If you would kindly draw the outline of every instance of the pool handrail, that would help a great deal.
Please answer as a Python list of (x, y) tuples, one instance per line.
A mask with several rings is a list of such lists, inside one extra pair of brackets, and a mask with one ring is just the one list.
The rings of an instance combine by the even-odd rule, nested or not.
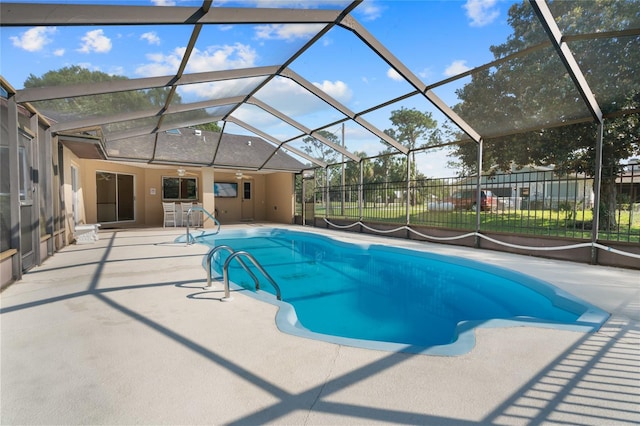
[[(234, 251), (226, 260), (223, 267), (223, 276), (225, 291), (225, 296), (223, 300), (230, 300), (229, 279), (228, 268), (231, 261), (236, 258), (240, 261), (240, 256), (247, 257), (262, 274), (266, 277), (276, 290), (276, 296), (277, 300), (281, 301), (281, 291), (278, 285), (273, 279), (264, 269), (251, 254), (245, 251)], [(260, 289), (259, 288), (257, 281), (256, 282), (256, 290)]]
[[(212, 248), (207, 254), (206, 260), (207, 278), (207, 284), (206, 288), (212, 288), (212, 283), (211, 268), (212, 258), (217, 252), (221, 250), (225, 250), (232, 254), (234, 253), (234, 249), (227, 245), (220, 245)], [(238, 258), (239, 263), (245, 270), (254, 280), (257, 289), (259, 289), (259, 280), (242, 260), (243, 259)], [(225, 292), (227, 298), (229, 298), (227, 292)]]
[(186, 228), (186, 245), (190, 245), (193, 242), (195, 242), (195, 238), (190, 234), (189, 229), (189, 225), (191, 221), (191, 215), (192, 211), (201, 211), (205, 213), (208, 217), (212, 219), (217, 226), (217, 228), (213, 234), (219, 233), (221, 225), (219, 221), (205, 209), (199, 206), (193, 206), (187, 211)]

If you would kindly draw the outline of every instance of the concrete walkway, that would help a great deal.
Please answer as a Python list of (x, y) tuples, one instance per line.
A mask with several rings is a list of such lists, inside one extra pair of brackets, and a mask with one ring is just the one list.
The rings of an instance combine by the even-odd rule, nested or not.
[(274, 321), (276, 307), (238, 293), (228, 304), (219, 302), (224, 293), (220, 284), (205, 292), (206, 276), (202, 264), (206, 246), (173, 243), (183, 230), (101, 230), (98, 243), (68, 246), (1, 293), (1, 425), (38, 424), (245, 424), (329, 425), (333, 424), (512, 425), (539, 424), (605, 425), (640, 424), (640, 272), (546, 260), (494, 252), (349, 234), (350, 238), (372, 239), (482, 260), (540, 277), (612, 313), (610, 320), (595, 334), (525, 327), (477, 329), (477, 346), (467, 355), (447, 357), (392, 353), (348, 347), (287, 335), (278, 330)]

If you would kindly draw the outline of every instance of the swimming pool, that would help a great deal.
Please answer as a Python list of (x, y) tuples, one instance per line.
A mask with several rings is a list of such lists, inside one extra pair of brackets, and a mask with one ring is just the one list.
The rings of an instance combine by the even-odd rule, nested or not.
[[(254, 280), (233, 260), (229, 266), (229, 277), (234, 288), (279, 306), (276, 322), (281, 332), (353, 346), (393, 351), (448, 355), (467, 353), (475, 344), (473, 329), (478, 327), (515, 326), (525, 325), (587, 331), (597, 330), (608, 317), (607, 313), (547, 283), (519, 273), (466, 259), (383, 245), (348, 243), (317, 234), (273, 228), (254, 229), (222, 231), (215, 235), (205, 235), (197, 238), (198, 242), (213, 246), (225, 245), (250, 253), (277, 283), (282, 292), (282, 303), (274, 298), (275, 290), (266, 279), (260, 281), (260, 291), (256, 292)], [(222, 275), (222, 266), (230, 253), (221, 250), (213, 258), (214, 275)]]

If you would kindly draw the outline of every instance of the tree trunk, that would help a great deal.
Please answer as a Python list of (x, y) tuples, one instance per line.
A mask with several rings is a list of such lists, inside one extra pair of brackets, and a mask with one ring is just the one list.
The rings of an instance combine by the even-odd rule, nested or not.
[(601, 185), (600, 206), (599, 229), (606, 232), (615, 231), (617, 228), (616, 214), (617, 208), (617, 199), (615, 176), (603, 177)]

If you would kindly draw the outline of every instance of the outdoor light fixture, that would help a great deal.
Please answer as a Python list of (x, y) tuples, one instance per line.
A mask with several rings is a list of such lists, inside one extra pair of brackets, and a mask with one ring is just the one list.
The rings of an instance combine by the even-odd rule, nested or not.
[(186, 172), (187, 171), (183, 168), (178, 168), (177, 171), (179, 177), (181, 177), (185, 176)]

